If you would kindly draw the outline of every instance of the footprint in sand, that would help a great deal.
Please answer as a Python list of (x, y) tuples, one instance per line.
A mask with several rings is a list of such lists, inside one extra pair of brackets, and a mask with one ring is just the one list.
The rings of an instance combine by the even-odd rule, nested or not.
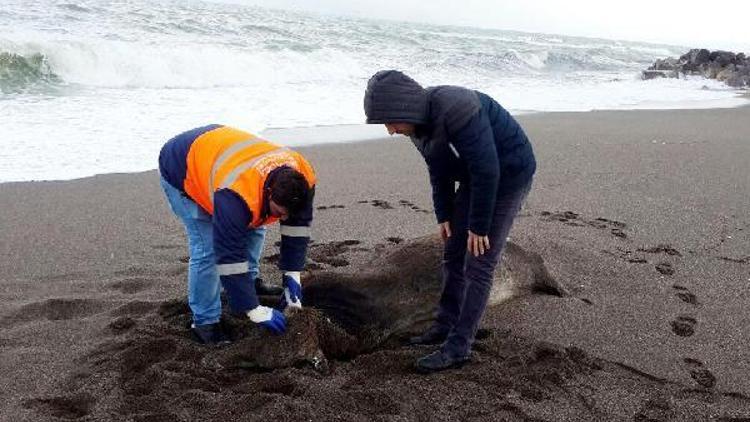
[(587, 221), (588, 225), (601, 229), (605, 229), (609, 228), (612, 235), (616, 237), (623, 238), (627, 238), (627, 234), (623, 231), (627, 226), (626, 224), (618, 221), (600, 217), (596, 217), (593, 221)]
[(742, 258), (734, 258), (725, 256), (721, 256), (716, 259), (718, 259), (729, 262), (741, 264), (746, 264), (750, 263), (750, 256), (749, 256)]
[(415, 204), (407, 200), (399, 200), (399, 204), (403, 207), (405, 207), (409, 208), (418, 213), (427, 213), (431, 212), (427, 210), (422, 208)]
[[(616, 247), (619, 253), (619, 257), (629, 263), (649, 263), (646, 259), (640, 256), (633, 256), (634, 252), (628, 249), (620, 248), (622, 247)], [(611, 255), (616, 256), (614, 252), (606, 250), (601, 251)]]
[(626, 224), (619, 221), (609, 219), (600, 217), (596, 217), (593, 221), (589, 221), (586, 223), (597, 228), (604, 229), (609, 228), (612, 235), (619, 238), (627, 238), (627, 234), (623, 231), (627, 226)]
[(618, 228), (614, 228), (610, 230), (611, 234), (617, 237), (623, 238), (627, 238), (627, 236), (623, 231), (623, 230)]
[(681, 300), (688, 304), (695, 305), (699, 305), (697, 297), (685, 287), (677, 284), (673, 284), (673, 289), (677, 290), (676, 296)]
[(554, 213), (548, 211), (544, 211), (539, 214), (542, 216), (548, 221), (556, 221), (561, 222), (567, 225), (576, 226), (582, 226), (585, 224), (578, 222), (579, 214), (571, 211), (566, 211), (562, 212)]
[(714, 387), (716, 383), (716, 379), (714, 375), (710, 371), (706, 369), (699, 369), (697, 370), (691, 371), (691, 377), (700, 385), (705, 388), (709, 388), (709, 389)]
[(618, 221), (600, 217), (597, 217), (595, 220), (596, 222), (622, 229), (626, 228), (627, 225), (625, 223)]
[(704, 368), (702, 362), (696, 359), (688, 358), (687, 357), (682, 360), (687, 365), (691, 378), (701, 387), (709, 389), (714, 387), (716, 383), (716, 379), (712, 372)]
[(319, 206), (315, 209), (319, 210), (336, 209), (342, 209), (346, 207), (343, 205), (331, 205), (325, 206), (325, 205), (323, 206)]
[(660, 273), (664, 275), (673, 275), (675, 272), (674, 268), (670, 263), (664, 262), (662, 262), (655, 265), (655, 269)]
[(695, 331), (695, 326), (697, 323), (696, 319), (692, 317), (683, 315), (684, 316), (679, 316), (671, 322), (672, 331), (677, 335), (683, 337), (688, 337), (693, 335)]
[(670, 245), (666, 244), (659, 244), (659, 245), (647, 248), (638, 248), (637, 250), (641, 252), (650, 253), (662, 253), (673, 256), (682, 256), (680, 252), (676, 249)]
[[(374, 200), (364, 201), (364, 203), (369, 203), (373, 206), (377, 208), (386, 209), (394, 209), (394, 208), (388, 201), (377, 199), (372, 199)], [(360, 203), (363, 203), (361, 200)]]
[(548, 211), (544, 211), (540, 213), (545, 221), (557, 221), (570, 226), (582, 227), (587, 225), (599, 229), (609, 229), (612, 235), (619, 238), (627, 238), (627, 234), (623, 231), (627, 226), (626, 224), (618, 221), (600, 217), (595, 218), (594, 220), (588, 220), (580, 216), (580, 214), (570, 211), (554, 213)]

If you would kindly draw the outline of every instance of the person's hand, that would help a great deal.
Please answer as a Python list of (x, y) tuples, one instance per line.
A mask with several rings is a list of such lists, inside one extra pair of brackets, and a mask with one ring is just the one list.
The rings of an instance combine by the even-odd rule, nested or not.
[(274, 334), (283, 334), (286, 330), (286, 318), (282, 313), (275, 309), (264, 306), (257, 306), (257, 307), (247, 312), (248, 318), (253, 322), (262, 326), (270, 331)]
[(482, 255), (490, 249), (490, 244), (488, 236), (480, 236), (476, 234), (469, 230), (468, 232), (467, 245), (467, 249), (470, 253), (476, 257)]
[(281, 299), (280, 308), (284, 312), (289, 308), (302, 309), (302, 288), (300, 280), (300, 272), (293, 272), (289, 271), (284, 273), (283, 280), (284, 291)]
[(450, 223), (451, 222), (447, 221), (445, 222), (439, 223), (439, 229), (440, 235), (443, 241), (445, 241), (449, 238), (450, 238), (452, 233), (451, 232)]

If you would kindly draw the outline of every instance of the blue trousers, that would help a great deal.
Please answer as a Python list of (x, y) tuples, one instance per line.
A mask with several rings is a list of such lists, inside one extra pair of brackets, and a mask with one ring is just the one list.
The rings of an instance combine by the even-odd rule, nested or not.
[(514, 220), (530, 190), (532, 181), (517, 191), (497, 196), (489, 232), (490, 250), (477, 257), (467, 252), (468, 223), (470, 203), (469, 184), (461, 184), (457, 192), (451, 223), (452, 236), (446, 240), (442, 264), (443, 280), (443, 288), (438, 307), (436, 323), (440, 328), (449, 330), (448, 338), (443, 346), (445, 351), (455, 356), (465, 356), (469, 354), (479, 322), (486, 308), (494, 276), (495, 269), (499, 261)]
[[(162, 178), (161, 184), (171, 209), (183, 223), (187, 235), (189, 254), (188, 285), (188, 293), (189, 305), (192, 312), (194, 325), (212, 324), (219, 321), (221, 314), (221, 305), (220, 296), (221, 286), (216, 266), (213, 242), (213, 226), (211, 216), (196, 203)], [(257, 229), (248, 229), (250, 233), (247, 251), (251, 280), (255, 280), (259, 273), (259, 264), (265, 237), (266, 229), (262, 227)]]

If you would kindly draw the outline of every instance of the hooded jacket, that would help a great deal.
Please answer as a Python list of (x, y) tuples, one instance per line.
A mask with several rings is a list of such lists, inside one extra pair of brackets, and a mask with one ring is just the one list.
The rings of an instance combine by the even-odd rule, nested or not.
[(512, 116), (492, 98), (481, 92), (455, 86), (438, 86), (425, 89), (407, 75), (395, 70), (379, 71), (369, 80), (364, 99), (364, 108), (368, 123), (412, 123), (416, 125), (416, 133), (410, 138), (425, 160), (428, 167), (433, 194), (433, 202), (438, 222), (450, 221), (455, 195), (455, 182), (468, 185), (470, 193), (469, 229), (480, 236), (488, 234), (497, 195), (515, 191), (529, 183), (536, 169), (536, 163), (532, 147), (524, 131)]

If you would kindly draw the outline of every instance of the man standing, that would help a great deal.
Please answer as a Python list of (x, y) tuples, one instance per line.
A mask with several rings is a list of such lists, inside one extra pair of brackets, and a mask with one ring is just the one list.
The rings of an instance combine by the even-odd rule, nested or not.
[(425, 334), (410, 339), (413, 344), (442, 344), (441, 348), (417, 361), (417, 369), (423, 373), (461, 366), (469, 360), (474, 337), (488, 300), (494, 273), (514, 219), (530, 189), (536, 164), (531, 145), (523, 130), (512, 116), (494, 100), (484, 93), (456, 86), (439, 86), (426, 89), (405, 74), (393, 69), (377, 72), (369, 81), (363, 101), (368, 123), (384, 124), (391, 135), (395, 133), (409, 137), (426, 161), (431, 181), (434, 206), (440, 233), (445, 243), (443, 262), (443, 287), (435, 323)]
[(300, 154), (242, 131), (222, 125), (210, 125), (191, 130), (174, 137), (163, 146), (159, 158), (161, 183), (171, 208), (184, 224), (188, 239), (190, 255), (188, 278), (188, 296), (193, 318), (192, 331), (196, 341), (207, 344), (225, 343), (229, 340), (219, 324), (221, 313), (220, 286), (226, 291), (229, 305), (233, 312), (247, 315), (249, 319), (277, 334), (285, 332), (287, 322), (282, 312), (259, 304), (256, 289), (270, 289), (258, 282), (258, 262), (262, 252), (266, 225), (281, 221), (281, 253), (279, 267), (283, 274), (282, 311), (289, 307), (301, 308), (302, 297), (300, 275), (304, 265), (309, 238), (316, 178), (312, 167)]

